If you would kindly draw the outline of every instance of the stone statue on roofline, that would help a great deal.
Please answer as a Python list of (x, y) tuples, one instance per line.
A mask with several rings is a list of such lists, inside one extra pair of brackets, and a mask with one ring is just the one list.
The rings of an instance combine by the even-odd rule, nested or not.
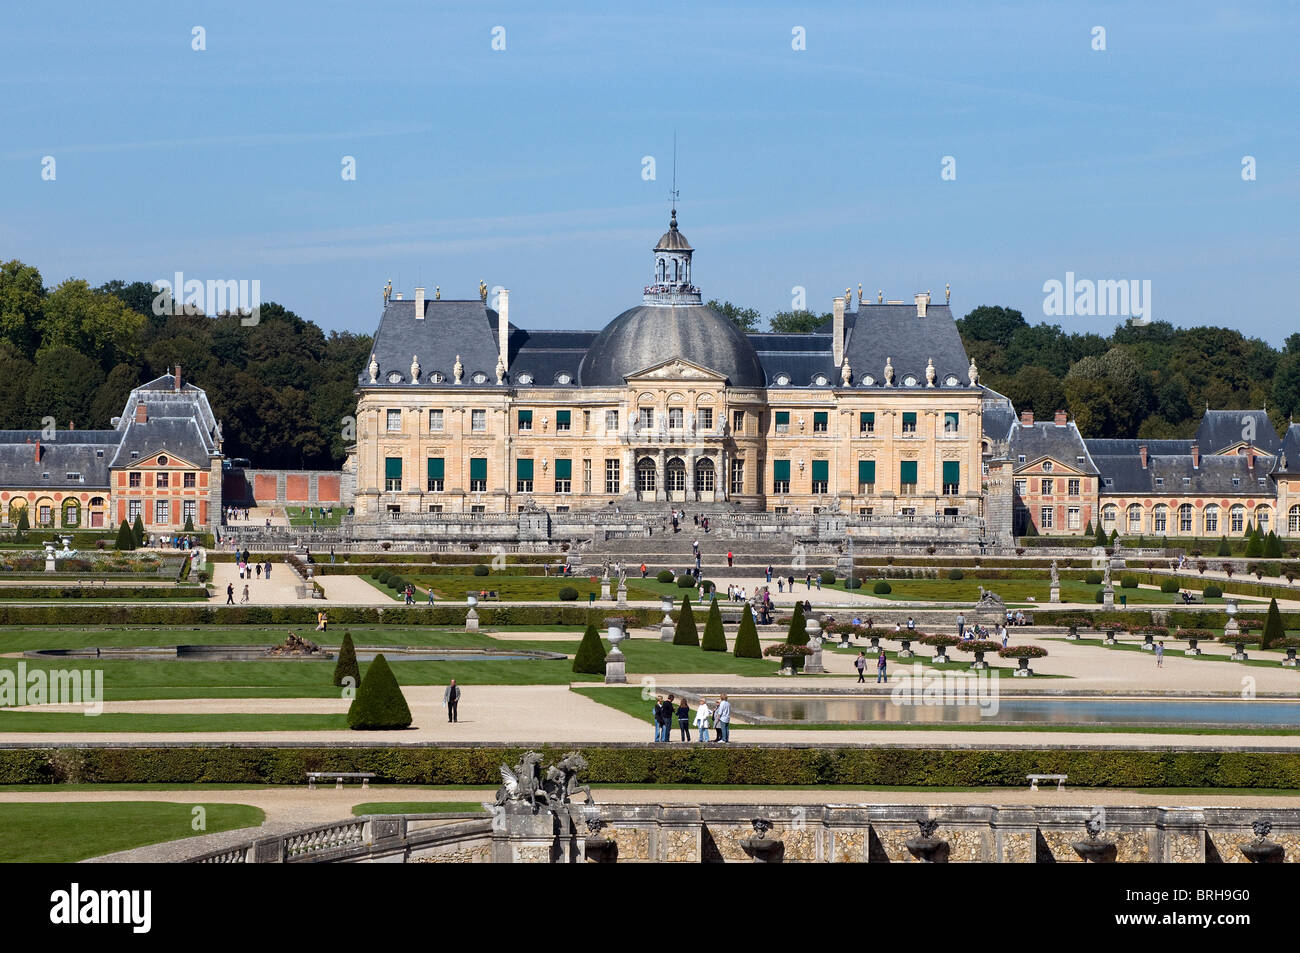
[(460, 355), (457, 355), (456, 361), (453, 368), (454, 378), (454, 382), (458, 384), (462, 383), (462, 379), (464, 371), (464, 367), (461, 361)]
[(886, 364), (884, 370), (885, 386), (893, 386), (894, 380), (894, 370), (891, 357), (887, 357)]
[(376, 355), (372, 353), (368, 368), (370, 379), (369, 383), (374, 384), (378, 383), (377, 379), (380, 368), (375, 356)]

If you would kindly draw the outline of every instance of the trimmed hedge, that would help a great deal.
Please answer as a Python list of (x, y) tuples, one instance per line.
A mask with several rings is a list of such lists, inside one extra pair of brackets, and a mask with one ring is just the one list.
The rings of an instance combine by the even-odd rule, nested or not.
[[(180, 606), (143, 603), (116, 605), (68, 605), (51, 601), (51, 606), (24, 606), (0, 605), (0, 626), (143, 625), (201, 626), (206, 625), (315, 625), (319, 608), (328, 609), (331, 625), (464, 626), (467, 610), (465, 604), (441, 603), (435, 606), (409, 606), (394, 604), (386, 607), (332, 606), (327, 603), (301, 607), (229, 606), (215, 602), (208, 605)], [(543, 604), (491, 606), (480, 603), (477, 610), (482, 625), (585, 625), (588, 621), (587, 606)], [(658, 625), (663, 615), (659, 609), (629, 607), (618, 612), (641, 626)]]
[[(980, 750), (891, 747), (619, 746), (566, 744), (536, 748), (548, 764), (576, 747), (589, 763), (583, 782), (613, 784), (756, 784), (966, 787), (973, 785), (1019, 787), (1029, 773), (1064, 773), (1077, 787), (1206, 787), (1300, 789), (1300, 752), (1103, 749)], [(500, 780), (499, 765), (517, 763), (525, 748), (479, 744), (460, 747), (251, 747), (231, 746), (11, 748), (0, 750), (0, 784), (94, 783), (172, 783), (305, 784), (307, 771), (367, 771), (376, 773), (376, 783), (495, 785)]]
[(557, 594), (557, 598), (562, 601), (574, 601), (578, 599), (579, 593), (577, 589), (570, 586), (565, 586), (560, 588)]
[(669, 570), (661, 570), (656, 576), (657, 581), (664, 584), (671, 583), (675, 581), (673, 573)]
[(148, 599), (171, 599), (193, 601), (203, 601), (208, 599), (211, 593), (203, 586), (159, 586), (137, 587), (115, 586), (85, 586), (65, 585), (61, 586), (7, 586), (0, 590), (0, 596), (6, 599), (31, 600), (82, 599), (121, 599), (125, 600)]
[(888, 594), (892, 592), (892, 586), (887, 582), (882, 580), (875, 583), (873, 587), (873, 593), (878, 594)]

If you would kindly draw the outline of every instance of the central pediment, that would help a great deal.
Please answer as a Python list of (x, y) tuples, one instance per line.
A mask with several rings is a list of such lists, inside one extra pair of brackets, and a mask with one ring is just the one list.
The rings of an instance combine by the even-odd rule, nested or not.
[(628, 375), (625, 380), (629, 382), (664, 381), (704, 381), (716, 383), (725, 383), (727, 377), (711, 369), (682, 358), (673, 358)]

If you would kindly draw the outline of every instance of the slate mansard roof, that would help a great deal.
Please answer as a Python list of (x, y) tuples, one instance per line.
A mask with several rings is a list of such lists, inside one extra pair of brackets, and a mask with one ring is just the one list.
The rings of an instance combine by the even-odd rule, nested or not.
[(1012, 425), (1009, 453), (1016, 459), (1023, 454), (1026, 466), (1045, 458), (1050, 458), (1086, 475), (1099, 475), (1100, 471), (1077, 427), (1072, 420), (1060, 426), (1053, 421), (1036, 421), (1032, 426), (1017, 422)]
[[(527, 331), (510, 324), (508, 384), (539, 386), (619, 386), (628, 375), (677, 357), (722, 373), (732, 387), (804, 387), (841, 385), (840, 369), (834, 363), (831, 321), (809, 334), (743, 333), (720, 314), (703, 305), (675, 306), (640, 305), (623, 312), (602, 330)], [(415, 300), (388, 300), (371, 350), (379, 369), (375, 385), (370, 383), (368, 357), (358, 376), (358, 387), (451, 385), (458, 354), (463, 366), (462, 386), (496, 387), (498, 313), (482, 301), (425, 300), (425, 319), (415, 319)], [(885, 360), (892, 362), (895, 388), (906, 389), (905, 379), (915, 378), (914, 387), (925, 388), (928, 361), (934, 360), (937, 388), (969, 388), (967, 356), (948, 305), (929, 304), (926, 317), (917, 316), (915, 305), (864, 305), (845, 315), (845, 354), (852, 371), (852, 388), (885, 388)], [(419, 358), (420, 382), (410, 381), (412, 358)]]

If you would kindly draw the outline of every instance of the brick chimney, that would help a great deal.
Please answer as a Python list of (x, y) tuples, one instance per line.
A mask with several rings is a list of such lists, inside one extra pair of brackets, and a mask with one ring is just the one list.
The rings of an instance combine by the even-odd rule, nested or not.
[(143, 403), (138, 403), (136, 408), (135, 417), (135, 423), (147, 423), (148, 418), (146, 405)]
[(178, 393), (181, 391), (182, 383), (182, 369), (179, 363), (175, 366), (174, 377), (174, 391)]
[(1145, 444), (1139, 447), (1140, 460), (1142, 468), (1145, 469), (1148, 467), (1148, 448)]
[(41, 460), (41, 444), (39, 438), (35, 441), (35, 462), (39, 464)]
[(1250, 470), (1254, 470), (1255, 464), (1256, 454), (1254, 450), (1250, 449), (1246, 454), (1248, 466)]
[(1034, 415), (1032, 409), (1028, 410), (1023, 410), (1021, 414), (1021, 425), (1027, 427), (1032, 427), (1034, 424)]
[(1191, 447), (1191, 455), (1194, 469), (1199, 469), (1200, 459), (1200, 453), (1198, 444), (1193, 443)]
[(1056, 410), (1054, 417), (1054, 422), (1056, 426), (1063, 427), (1067, 425), (1068, 419), (1068, 413), (1064, 410)]

